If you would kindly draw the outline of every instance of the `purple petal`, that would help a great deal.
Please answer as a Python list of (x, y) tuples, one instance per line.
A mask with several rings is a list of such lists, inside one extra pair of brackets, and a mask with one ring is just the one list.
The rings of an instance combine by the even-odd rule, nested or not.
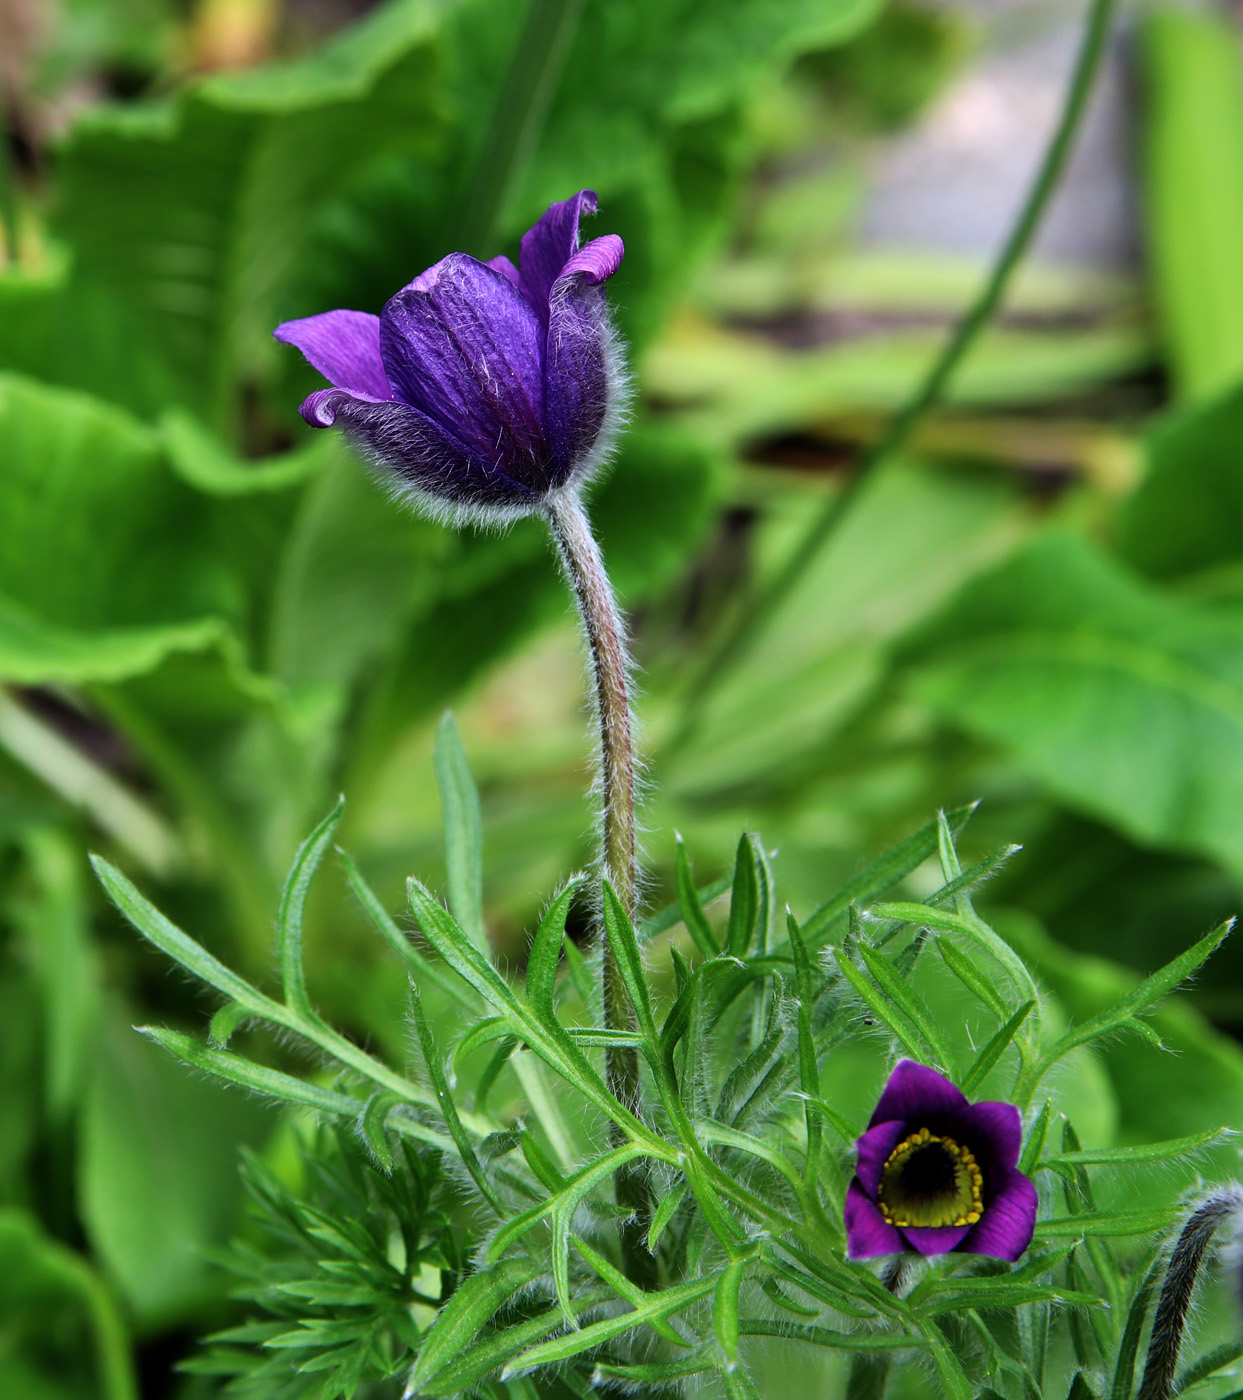
[(852, 1181), (846, 1193), (844, 1212), (849, 1258), (864, 1259), (880, 1255), (904, 1252), (905, 1246), (901, 1235), (897, 1229), (885, 1221), (876, 1205), (871, 1201), (857, 1181)]
[(613, 364), (614, 342), (600, 283), (617, 269), (624, 251), (619, 237), (608, 235), (590, 243), (571, 258), (554, 285), (551, 297), (544, 386), (545, 420), (548, 443), (556, 472), (562, 480), (592, 452), (606, 423), (610, 404), (620, 403), (621, 371)]
[(992, 1175), (999, 1175), (1014, 1168), (1017, 1163), (1021, 1147), (1022, 1124), (1020, 1112), (1013, 1104), (986, 1101), (970, 1105), (957, 1116), (969, 1131), (962, 1133), (984, 1170)]
[(577, 275), (583, 277), (590, 285), (598, 286), (617, 272), (624, 257), (624, 244), (619, 235), (607, 234), (593, 240), (578, 251), (565, 264), (550, 293), (550, 302), (555, 301), (559, 291), (557, 283)]
[(872, 1116), (869, 1127), (895, 1119), (909, 1121), (916, 1127), (924, 1120), (940, 1114), (957, 1114), (968, 1106), (966, 1098), (952, 1082), (934, 1070), (910, 1060), (903, 1060), (894, 1069)]
[(567, 200), (552, 204), (538, 222), (523, 235), (520, 246), (521, 289), (526, 299), (535, 310), (543, 325), (548, 325), (548, 308), (554, 284), (578, 248), (580, 216), (595, 214), (598, 202), (594, 191), (584, 190)]
[(857, 1159), (855, 1175), (869, 1196), (875, 1199), (878, 1192), (883, 1167), (892, 1151), (907, 1133), (906, 1123), (899, 1120), (880, 1124), (867, 1130), (856, 1142)]
[(1025, 1175), (1017, 1171), (1010, 1171), (1006, 1175), (1000, 1188), (994, 1192), (979, 1222), (971, 1229), (968, 1237), (961, 1247), (962, 1251), (990, 1256), (1014, 1262), (1025, 1252), (1032, 1240), (1038, 1205), (1038, 1198), (1035, 1186)]
[(339, 426), (367, 460), (397, 489), (407, 488), (427, 493), (457, 505), (527, 509), (536, 498), (535, 492), (490, 464), (473, 461), (433, 422), (416, 409), (394, 402), (379, 402), (338, 389), (325, 389), (310, 396), (300, 410), (307, 422), (318, 427)]
[(273, 332), (275, 338), (300, 350), (309, 363), (333, 385), (379, 401), (388, 401), (392, 396), (381, 359), (379, 318), (371, 314), (348, 310), (335, 310), (283, 323)]
[(380, 319), (380, 344), (385, 368), (396, 399), (422, 411), (471, 458), (495, 464), (511, 476), (543, 486), (547, 455), (543, 429), (543, 339), (537, 318), (504, 273), (457, 252), (442, 260), (387, 302)]
[(954, 1251), (971, 1230), (970, 1226), (949, 1226), (945, 1227), (905, 1227), (900, 1231), (907, 1243), (916, 1251), (926, 1257), (938, 1255)]
[(519, 270), (507, 256), (500, 255), (487, 261), (485, 265), (501, 273), (517, 288), (521, 287)]

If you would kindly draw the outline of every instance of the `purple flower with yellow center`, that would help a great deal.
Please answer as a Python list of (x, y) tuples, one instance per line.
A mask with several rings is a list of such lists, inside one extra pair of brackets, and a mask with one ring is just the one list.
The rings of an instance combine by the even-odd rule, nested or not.
[(1003, 1102), (971, 1103), (944, 1075), (907, 1059), (893, 1070), (866, 1131), (856, 1142), (856, 1174), (847, 1191), (844, 1213), (850, 1257), (858, 1259), (912, 1250), (926, 1257), (951, 1252), (975, 1253), (1015, 1261), (1027, 1250), (1034, 1231), (1038, 1197), (1032, 1181), (1018, 1170), (1022, 1125), (1018, 1108)]
[(485, 263), (463, 253), (451, 253), (391, 297), (379, 315), (337, 309), (280, 325), (273, 335), (296, 348), (333, 386), (310, 394), (299, 411), (314, 428), (340, 427), (393, 491), (447, 517), (501, 520), (544, 509), (551, 496), (582, 483), (609, 454), (626, 408), (625, 376), (602, 288), (624, 257), (623, 241), (610, 233), (579, 247), (579, 218), (596, 211), (596, 195), (586, 190), (551, 207), (521, 239), (519, 268), (504, 256)]

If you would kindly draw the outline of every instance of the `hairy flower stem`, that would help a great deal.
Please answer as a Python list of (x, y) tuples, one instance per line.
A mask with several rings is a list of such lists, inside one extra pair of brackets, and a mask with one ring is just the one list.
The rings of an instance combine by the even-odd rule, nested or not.
[(1205, 1197), (1189, 1216), (1172, 1251), (1156, 1311), (1138, 1400), (1170, 1400), (1185, 1327), (1205, 1253), (1220, 1225), (1229, 1218), (1243, 1213), (1243, 1189), (1231, 1185)]
[[(575, 598), (587, 648), (598, 737), (600, 873), (609, 880), (629, 918), (634, 919), (637, 905), (637, 853), (635, 829), (636, 779), (625, 627), (597, 544), (577, 493), (567, 491), (551, 496), (545, 510), (568, 584)], [(632, 1208), (637, 1214), (631, 1228), (623, 1232), (629, 1272), (634, 1281), (645, 1285), (652, 1280), (652, 1261), (642, 1243), (650, 1210), (645, 1176), (641, 1167), (634, 1163), (619, 1172), (616, 1187), (618, 1203)], [(602, 936), (602, 988), (605, 1023), (609, 1030), (633, 1030), (633, 1015), (623, 980), (608, 941)], [(612, 1094), (631, 1111), (638, 1111), (639, 1067), (636, 1048), (614, 1046), (606, 1051), (606, 1081)], [(619, 1134), (616, 1146), (627, 1140)]]

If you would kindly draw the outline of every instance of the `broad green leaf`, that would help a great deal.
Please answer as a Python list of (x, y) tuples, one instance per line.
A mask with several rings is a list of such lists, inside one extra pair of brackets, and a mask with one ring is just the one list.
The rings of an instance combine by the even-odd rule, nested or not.
[(1212, 12), (1187, 11), (1167, 3), (1148, 16), (1142, 35), (1146, 85), (1144, 161), (1146, 219), (1154, 286), (1171, 370), (1181, 395), (1202, 399), (1243, 376), (1243, 298), (1234, 271), (1243, 255), (1243, 91), (1231, 27)]
[(1135, 492), (1124, 502), (1120, 520), (1120, 546), (1123, 557), (1145, 574), (1163, 580), (1222, 574), (1243, 561), (1243, 490), (1237, 469), (1237, 443), (1243, 427), (1243, 390), (1235, 387), (1208, 402), (1160, 417), (1145, 439), (1146, 474)]
[[(265, 1106), (200, 1077), (194, 1076), (133, 1034), (122, 1016), (115, 1016), (98, 1044), (83, 1112), (77, 1174), (78, 1202), (89, 1240), (136, 1317), (147, 1326), (160, 1326), (191, 1316), (203, 1303), (219, 1294), (223, 1281), (207, 1269), (202, 1252), (224, 1243), (239, 1222), (240, 1190), (235, 1158), (241, 1143), (259, 1144), (272, 1129), (273, 1118)], [(206, 1060), (224, 1054), (203, 1049)]]
[(1116, 827), (1137, 842), (1207, 855), (1237, 870), (1243, 862), (1243, 616), (1158, 592), (1074, 534), (1048, 533), (1006, 566), (969, 587), (918, 644), (913, 692), (952, 722), (1002, 749), (1057, 798)]
[(49, 1118), (62, 1127), (76, 1105), (87, 1070), (99, 1012), (101, 970), (88, 926), (83, 875), (85, 861), (64, 833), (50, 826), (31, 829), (23, 843), (34, 892), (26, 899), (15, 898), (13, 911), (28, 960), (39, 984), (43, 1002), (44, 1098)]
[(290, 283), (305, 255), (315, 218), (372, 163), (394, 153), (424, 151), (438, 130), (433, 64), (437, 9), (418, 0), (386, 5), (306, 59), (203, 80), (169, 101), (128, 109), (94, 109), (79, 119), (59, 153), (58, 229), (76, 248), (70, 298), (82, 326), (79, 353), (65, 368), (94, 389), (146, 412), (179, 402), (224, 423), (233, 409), (231, 377), (270, 353), (266, 340), (290, 299)]
[(37, 1221), (23, 1211), (11, 1208), (0, 1211), (0, 1316), (5, 1317), (6, 1343), (0, 1362), (0, 1383), (8, 1394), (39, 1400), (78, 1400), (85, 1395), (107, 1400), (137, 1400), (138, 1390), (126, 1325), (111, 1289), (81, 1256), (43, 1233)]

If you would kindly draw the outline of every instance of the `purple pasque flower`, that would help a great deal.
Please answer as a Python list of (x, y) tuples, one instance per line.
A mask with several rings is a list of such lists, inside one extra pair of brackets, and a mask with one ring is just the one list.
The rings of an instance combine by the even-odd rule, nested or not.
[(1036, 1187), (1017, 1167), (1021, 1143), (1021, 1117), (1015, 1105), (999, 1102), (969, 1103), (961, 1091), (939, 1072), (905, 1059), (893, 1071), (866, 1130), (856, 1143), (856, 1174), (847, 1191), (844, 1210), (849, 1256), (858, 1259), (911, 1250), (929, 1256), (952, 1252), (976, 1253), (1012, 1261), (1018, 1259), (1031, 1244), (1037, 1209)]
[(307, 424), (322, 428), (339, 426), (395, 493), (413, 498), (433, 513), (453, 518), (504, 519), (538, 510), (551, 494), (581, 483), (609, 454), (626, 411), (626, 379), (602, 287), (624, 258), (622, 239), (610, 233), (579, 247), (579, 220), (597, 209), (596, 194), (588, 189), (551, 207), (521, 239), (519, 269), (504, 256), (485, 263), (463, 253), (451, 253), (395, 294), (377, 315), (338, 309), (281, 324), (273, 335), (296, 348), (334, 386), (311, 393), (299, 409)]

